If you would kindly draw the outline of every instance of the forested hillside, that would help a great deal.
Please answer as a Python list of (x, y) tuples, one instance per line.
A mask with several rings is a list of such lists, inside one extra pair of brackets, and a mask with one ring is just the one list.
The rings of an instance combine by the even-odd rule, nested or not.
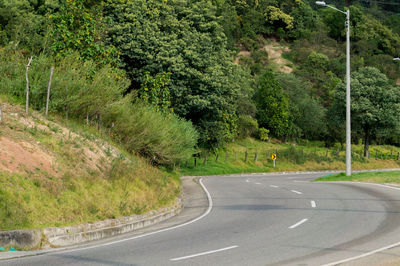
[[(45, 110), (47, 84), (51, 67), (55, 66), (50, 104), (50, 111), (82, 122), (95, 124), (128, 149), (149, 158), (157, 164), (171, 165), (189, 157), (199, 148), (216, 149), (239, 138), (251, 136), (267, 139), (266, 134), (284, 141), (300, 139), (323, 140), (327, 146), (344, 141), (344, 120), (345, 32), (344, 15), (329, 8), (318, 7), (313, 1), (288, 0), (103, 0), (0, 0), (0, 94), (6, 94), (21, 102), (25, 102), (25, 68), (29, 58), (33, 56), (29, 73), (31, 88), (31, 108)], [(352, 105), (352, 137), (354, 142), (400, 144), (399, 126), (400, 116), (400, 61), (391, 60), (400, 56), (400, 4), (395, 0), (351, 0), (351, 66), (353, 78)], [(282, 71), (269, 56), (267, 46), (277, 42), (287, 47), (282, 55), (291, 71)], [(346, 0), (326, 0), (330, 4), (345, 10)]]

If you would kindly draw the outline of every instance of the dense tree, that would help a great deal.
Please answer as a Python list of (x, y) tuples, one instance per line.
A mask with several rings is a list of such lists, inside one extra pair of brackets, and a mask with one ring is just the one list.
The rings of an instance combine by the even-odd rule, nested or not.
[(291, 127), (293, 131), (290, 135), (294, 137), (301, 137), (307, 139), (319, 139), (326, 134), (326, 125), (325, 110), (316, 98), (312, 98), (307, 92), (309, 90), (306, 83), (299, 78), (292, 74), (282, 74), (277, 75), (277, 79), (280, 83), (283, 89), (289, 97), (290, 120), (293, 124)]
[(160, 73), (171, 73), (169, 86), (171, 99), (171, 105), (176, 114), (192, 121), (201, 132), (201, 143), (213, 146), (221, 144), (225, 141), (233, 138), (236, 134), (236, 106), (241, 87), (246, 86), (245, 73), (237, 66), (233, 64), (233, 54), (227, 50), (227, 41), (222, 28), (219, 24), (215, 15), (216, 10), (208, 1), (170, 1), (166, 2), (158, 1), (115, 1), (109, 0), (105, 8), (106, 13), (110, 26), (109, 33), (110, 41), (113, 45), (120, 48), (123, 65), (132, 81), (132, 89), (136, 89), (145, 81), (146, 73), (154, 76)]
[(50, 31), (51, 45), (52, 51), (58, 56), (64, 56), (78, 51), (81, 58), (85, 60), (95, 60), (98, 64), (103, 65), (113, 63), (115, 66), (118, 62), (118, 53), (114, 46), (110, 45), (105, 45), (104, 41), (105, 29), (101, 9), (101, 3), (89, 0), (72, 0), (68, 1), (61, 1), (59, 10), (55, 13), (50, 15), (52, 22), (52, 27)]
[[(387, 129), (397, 128), (400, 120), (400, 96), (399, 89), (392, 86), (386, 76), (377, 69), (370, 67), (366, 67), (352, 74), (351, 85), (351, 103), (352, 131), (364, 135), (364, 156), (368, 156), (369, 152), (369, 145), (371, 137), (379, 133), (387, 132)], [(343, 83), (335, 94), (335, 99), (331, 114), (336, 115), (331, 118), (341, 123), (345, 120), (345, 103), (346, 87)]]
[(280, 84), (271, 72), (266, 72), (260, 76), (257, 85), (255, 96), (255, 100), (257, 108), (257, 119), (260, 126), (270, 130), (271, 134), (277, 137), (284, 137), (288, 135), (287, 132), (289, 125), (289, 100), (287, 94), (283, 90)]

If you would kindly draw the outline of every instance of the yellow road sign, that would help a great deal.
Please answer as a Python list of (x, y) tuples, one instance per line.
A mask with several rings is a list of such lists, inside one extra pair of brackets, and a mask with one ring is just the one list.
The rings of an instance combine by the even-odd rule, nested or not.
[(275, 160), (277, 158), (276, 154), (272, 154), (271, 156), (272, 160)]

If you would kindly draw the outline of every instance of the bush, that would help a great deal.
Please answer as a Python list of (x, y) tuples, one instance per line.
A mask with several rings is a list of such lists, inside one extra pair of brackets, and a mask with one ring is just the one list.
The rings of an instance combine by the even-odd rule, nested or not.
[(238, 134), (239, 138), (244, 138), (252, 136), (254, 137), (257, 134), (258, 130), (258, 124), (257, 120), (252, 117), (248, 115), (239, 115), (238, 122)]
[(269, 138), (268, 133), (269, 135), (269, 130), (264, 128), (260, 128), (259, 131), (259, 136), (260, 140), (264, 141), (268, 141)]
[(177, 117), (173, 113), (165, 114), (155, 111), (153, 107), (147, 105), (141, 102), (132, 103), (132, 97), (127, 97), (111, 106), (107, 111), (104, 120), (105, 125), (109, 127), (113, 133), (113, 137), (123, 144), (128, 151), (135, 152), (150, 159), (157, 164), (166, 165), (170, 165), (188, 158), (195, 153), (195, 148), (198, 138), (198, 134), (190, 122), (184, 120)]
[[(88, 116), (102, 115), (107, 105), (119, 100), (122, 96), (129, 83), (122, 71), (106, 66), (100, 68), (92, 61), (81, 61), (76, 54), (72, 54), (61, 59), (56, 62), (52, 57), (42, 55), (33, 58), (29, 72), (30, 96), (30, 107), (38, 110), (42, 110), (46, 107), (47, 88), (51, 66), (55, 66), (51, 87), (50, 100), (49, 107), (51, 111), (56, 111), (60, 113), (68, 112), (70, 116), (81, 118)], [(25, 79), (25, 67), (28, 60), (20, 51), (15, 51), (11, 48), (0, 48), (0, 85), (0, 93), (12, 96), (25, 103), (26, 82)]]

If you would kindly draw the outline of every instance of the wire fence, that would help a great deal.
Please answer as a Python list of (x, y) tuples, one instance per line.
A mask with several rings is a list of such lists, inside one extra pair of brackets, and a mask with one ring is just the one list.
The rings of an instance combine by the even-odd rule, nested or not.
[[(314, 150), (299, 148), (293, 146), (288, 148), (262, 150), (250, 149), (239, 152), (220, 152), (218, 153), (202, 152), (195, 155), (190, 159), (180, 163), (178, 167), (196, 167), (200, 165), (206, 165), (210, 162), (239, 162), (253, 164), (257, 162), (266, 163), (273, 162), (272, 155), (276, 153), (276, 162), (288, 162), (296, 164), (303, 164), (309, 161), (314, 161), (318, 163), (340, 161), (345, 162), (345, 150), (339, 148), (333, 149), (328, 148), (324, 150), (315, 148)], [(375, 149), (370, 150), (368, 155), (364, 157), (364, 149), (352, 148), (352, 161), (365, 163), (369, 161), (369, 159), (384, 160), (399, 160), (400, 154), (399, 152)]]

